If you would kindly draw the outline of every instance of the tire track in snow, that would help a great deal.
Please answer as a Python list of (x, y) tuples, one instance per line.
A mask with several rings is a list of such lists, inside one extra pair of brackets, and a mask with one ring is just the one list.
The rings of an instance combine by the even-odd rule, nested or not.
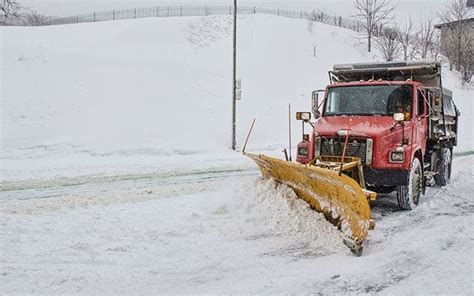
[(219, 168), (208, 170), (197, 170), (178, 173), (179, 172), (158, 173), (132, 174), (105, 176), (83, 176), (68, 178), (49, 180), (37, 180), (0, 183), (0, 200), (13, 199), (28, 199), (58, 197), (70, 194), (92, 193), (95, 192), (99, 193), (110, 190), (144, 189), (151, 187), (174, 185), (184, 185), (190, 183), (197, 183), (211, 180), (228, 178), (233, 177), (258, 175), (258, 169), (254, 168), (231, 168), (229, 169)]

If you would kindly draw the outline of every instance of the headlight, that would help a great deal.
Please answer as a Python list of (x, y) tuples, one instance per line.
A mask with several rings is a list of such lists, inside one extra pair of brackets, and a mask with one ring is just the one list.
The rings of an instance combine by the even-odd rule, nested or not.
[(371, 165), (372, 161), (373, 153), (373, 140), (371, 139), (367, 139), (366, 146), (366, 165)]
[(298, 155), (306, 157), (308, 156), (308, 149), (305, 147), (299, 147), (298, 150)]
[(395, 163), (403, 163), (404, 161), (404, 152), (402, 151), (394, 151), (390, 152), (390, 162)]

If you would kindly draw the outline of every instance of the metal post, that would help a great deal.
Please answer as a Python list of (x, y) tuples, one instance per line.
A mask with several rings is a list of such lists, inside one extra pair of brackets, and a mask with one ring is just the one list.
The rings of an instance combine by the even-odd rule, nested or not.
[(291, 104), (288, 104), (288, 120), (289, 138), (289, 160), (291, 163), (292, 159), (292, 152), (291, 131)]
[(115, 10), (113, 10), (113, 20), (115, 20)]
[(136, 19), (136, 8), (134, 8), (134, 19)]
[(94, 11), (93, 16), (93, 20), (95, 23), (96, 19), (96, 14)]
[(249, 131), (244, 144), (242, 151), (242, 153), (244, 153), (248, 142), (249, 138), (254, 126), (256, 119), (254, 118)]
[(232, 83), (233, 87), (232, 110), (232, 150), (236, 151), (236, 84), (237, 76), (236, 78), (237, 71), (236, 67), (237, 67), (237, 15), (237, 0), (234, 0), (234, 4), (233, 27), (233, 81)]

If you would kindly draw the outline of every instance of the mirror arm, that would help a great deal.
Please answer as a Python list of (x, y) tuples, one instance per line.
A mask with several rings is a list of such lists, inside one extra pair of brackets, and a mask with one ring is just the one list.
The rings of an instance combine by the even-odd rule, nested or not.
[(390, 131), (393, 132), (398, 125), (404, 125), (404, 121), (400, 121), (402, 122), (395, 122), (395, 124), (391, 127)]
[(390, 129), (391, 132), (393, 132), (399, 123), (400, 122), (396, 122)]

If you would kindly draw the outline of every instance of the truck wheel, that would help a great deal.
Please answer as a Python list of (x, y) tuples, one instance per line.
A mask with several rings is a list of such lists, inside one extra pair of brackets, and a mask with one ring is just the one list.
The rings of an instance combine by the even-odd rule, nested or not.
[(452, 160), (451, 154), (451, 150), (448, 148), (441, 148), (440, 153), (440, 155), (438, 165), (438, 173), (435, 177), (436, 184), (440, 186), (446, 186), (450, 179), (451, 171), (451, 158)]
[(413, 160), (411, 168), (409, 175), (409, 180), (408, 185), (403, 185), (397, 186), (397, 199), (400, 209), (405, 210), (409, 210), (413, 209), (418, 205), (419, 201), (422, 191), (422, 184), (423, 180), (422, 175), (422, 168), (419, 159), (415, 157)]

